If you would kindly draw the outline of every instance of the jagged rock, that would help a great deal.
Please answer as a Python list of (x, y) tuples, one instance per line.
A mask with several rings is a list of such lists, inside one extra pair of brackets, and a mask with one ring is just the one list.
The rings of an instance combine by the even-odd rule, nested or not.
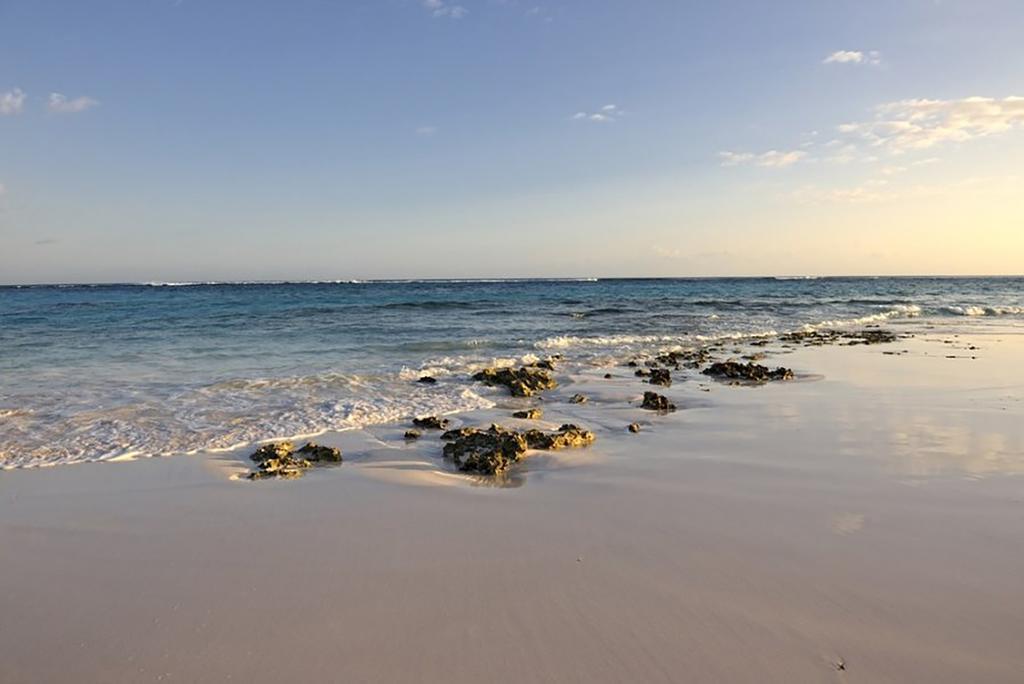
[(524, 435), (493, 425), (486, 431), (466, 427), (443, 448), (444, 457), (451, 458), (460, 471), (492, 475), (503, 473), (522, 457), (528, 447)]
[(421, 432), (414, 430), (409, 430), (404, 433), (404, 439), (409, 441), (418, 440), (421, 436)]
[(445, 418), (439, 418), (435, 416), (427, 416), (429, 417), (415, 418), (413, 419), (413, 423), (416, 427), (433, 430), (444, 430), (451, 422)]
[(569, 400), (569, 403), (576, 404), (580, 404), (587, 403), (588, 399), (585, 395), (577, 393), (572, 396)]
[(556, 450), (573, 447), (583, 447), (592, 444), (595, 440), (595, 435), (591, 432), (573, 424), (563, 424), (556, 433), (548, 433), (538, 430), (528, 430), (524, 435), (529, 448), (543, 450)]
[(704, 363), (707, 363), (710, 359), (710, 355), (707, 349), (691, 349), (687, 350), (675, 350), (663, 353), (654, 359), (662, 365), (673, 367), (678, 370), (684, 365), (690, 368), (695, 368)]
[(548, 370), (537, 368), (523, 367), (519, 369), (509, 368), (494, 368), (482, 370), (474, 375), (473, 379), (491, 386), (501, 385), (507, 387), (513, 396), (527, 397), (532, 396), (539, 392), (557, 387), (557, 383)]
[(641, 429), (640, 425), (637, 423), (631, 423), (627, 428), (629, 432), (634, 433), (639, 433)]
[(670, 371), (666, 369), (654, 369), (651, 373), (650, 378), (648, 382), (653, 385), (657, 385), (666, 387), (670, 387), (672, 383)]
[(431, 376), (421, 376), (417, 381), (418, 383), (425, 384), (437, 384), (437, 379)]
[(722, 379), (739, 380), (758, 383), (763, 383), (776, 380), (791, 380), (794, 376), (792, 370), (780, 367), (773, 369), (750, 362), (745, 364), (732, 361), (714, 363), (702, 373), (706, 375)]
[(274, 478), (291, 479), (301, 477), (306, 469), (312, 468), (314, 463), (342, 463), (342, 455), (339, 449), (317, 445), (310, 442), (295, 452), (293, 443), (286, 441), (260, 446), (249, 458), (256, 463), (257, 469), (248, 475), (249, 479), (254, 480)]
[(312, 442), (309, 442), (296, 451), (308, 460), (314, 462), (330, 462), (339, 463), (343, 460), (341, 450), (337, 448), (318, 445)]
[(835, 344), (844, 343), (849, 346), (890, 343), (899, 340), (900, 336), (890, 331), (883, 329), (866, 329), (858, 331), (843, 331), (832, 329), (825, 330), (797, 331), (781, 335), (779, 339), (785, 342), (801, 343), (805, 346), (820, 346), (828, 344)]
[(504, 473), (522, 457), (528, 449), (556, 450), (565, 448), (587, 446), (595, 440), (594, 434), (575, 425), (567, 424), (561, 426), (557, 432), (549, 433), (534, 429), (522, 433), (493, 425), (489, 429), (463, 428), (445, 433), (441, 438), (448, 441), (443, 450), (445, 457), (451, 458), (460, 471), (492, 475)]
[(514, 412), (513, 417), (521, 419), (532, 420), (539, 420), (543, 415), (543, 410), (539, 408), (530, 409)]
[(643, 400), (641, 404), (641, 408), (656, 411), (667, 412), (676, 410), (676, 406), (670, 402), (667, 398), (652, 391), (648, 391), (644, 393)]

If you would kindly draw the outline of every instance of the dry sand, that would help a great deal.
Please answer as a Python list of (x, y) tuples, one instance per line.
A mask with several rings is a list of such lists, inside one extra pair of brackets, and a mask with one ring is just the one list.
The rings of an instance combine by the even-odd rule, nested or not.
[[(496, 487), (445, 470), (436, 436), (405, 446), (401, 426), (319, 439), (346, 448), (346, 465), (289, 482), (244, 483), (229, 476), (244, 469), (244, 452), (0, 473), (0, 682), (546, 681), (797, 682), (1022, 682), (1024, 673), (1024, 333), (1004, 328), (955, 338), (931, 335), (887, 346), (800, 349), (770, 359), (817, 377), (752, 389), (688, 380), (666, 391), (683, 409), (663, 418), (626, 405), (646, 388), (621, 367), (613, 380), (600, 379), (604, 369), (565, 385), (546, 402), (547, 421), (570, 419), (598, 430), (598, 443), (588, 450), (530, 458), (509, 487)], [(504, 407), (460, 420), (484, 423), (524, 404), (510, 400)], [(578, 391), (592, 396), (589, 403), (574, 407), (559, 401)], [(644, 425), (638, 436), (624, 430), (635, 419)]]

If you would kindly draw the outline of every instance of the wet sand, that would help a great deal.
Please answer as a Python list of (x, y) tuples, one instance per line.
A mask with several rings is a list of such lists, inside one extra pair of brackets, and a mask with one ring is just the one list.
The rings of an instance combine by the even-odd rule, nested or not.
[[(545, 401), (545, 425), (573, 421), (596, 430), (599, 441), (589, 449), (531, 456), (503, 488), (446, 469), (435, 433), (409, 445), (400, 438), (405, 426), (324, 436), (318, 441), (345, 449), (344, 466), (314, 471), (299, 481), (249, 483), (231, 477), (248, 469), (244, 452), (0, 472), (0, 682), (277, 681), (355, 681), (1020, 682), (1024, 612), (1024, 333), (990, 328), (971, 335), (926, 335), (889, 345), (785, 349), (774, 343), (768, 362), (794, 367), (800, 379), (761, 387), (730, 387), (703, 378), (678, 382), (665, 392), (682, 410), (662, 417), (628, 405), (646, 389), (627, 368), (599, 369), (564, 384)], [(456, 424), (521, 423), (506, 416), (531, 402), (511, 399), (493, 410), (459, 417)], [(563, 402), (577, 391), (591, 398), (579, 407)], [(642, 433), (624, 431), (636, 419)]]

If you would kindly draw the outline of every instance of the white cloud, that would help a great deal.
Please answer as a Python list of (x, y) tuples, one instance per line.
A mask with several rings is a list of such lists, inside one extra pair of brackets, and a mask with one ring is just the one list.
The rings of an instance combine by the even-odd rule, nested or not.
[(832, 53), (823, 60), (823, 64), (860, 64), (864, 65), (877, 66), (881, 64), (881, 54), (877, 51), (867, 51), (869, 52), (857, 51), (840, 50)]
[(722, 166), (734, 166), (750, 164), (763, 167), (774, 168), (783, 168), (793, 165), (805, 158), (807, 153), (802, 150), (781, 151), (771, 150), (761, 154), (745, 152), (724, 151), (719, 153)]
[(855, 137), (873, 147), (881, 148), (897, 154), (930, 148), (946, 142), (963, 142), (1007, 132), (1017, 128), (1024, 128), (1024, 97), (1011, 96), (1003, 99), (979, 97), (971, 97), (955, 100), (906, 100), (882, 105), (876, 109), (875, 117), (872, 121), (848, 123), (837, 127), (840, 133)]
[(82, 96), (70, 100), (62, 94), (58, 93), (51, 93), (48, 102), (48, 108), (51, 112), (60, 113), (74, 113), (81, 112), (98, 105), (98, 101), (90, 97)]
[(431, 12), (434, 17), (446, 17), (454, 19), (461, 19), (468, 13), (467, 9), (461, 5), (448, 3), (443, 0), (422, 0), (422, 5)]
[(606, 123), (615, 121), (621, 118), (625, 114), (616, 104), (605, 104), (597, 111), (593, 112), (579, 111), (570, 117), (574, 120), (585, 120), (597, 123)]
[(0, 115), (8, 115), (17, 114), (22, 111), (26, 97), (25, 93), (18, 88), (0, 94)]

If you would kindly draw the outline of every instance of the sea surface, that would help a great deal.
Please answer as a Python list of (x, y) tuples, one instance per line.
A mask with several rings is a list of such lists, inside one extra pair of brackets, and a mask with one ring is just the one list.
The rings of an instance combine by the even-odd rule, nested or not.
[[(804, 329), (880, 324), (903, 331), (927, 328), (954, 331), (969, 326), (1024, 326), (1024, 278), (832, 278), (512, 280), (259, 283), (175, 283), (0, 286), (0, 467), (33, 466), (227, 449), (267, 439), (305, 436), (403, 420), (416, 415), (451, 413), (490, 406), (497, 392), (470, 382), (467, 376), (476, 368), (564, 354), (569, 369), (615, 364), (633, 355), (665, 349), (695, 347), (720, 339), (744, 339)], [(441, 382), (430, 387), (414, 381), (427, 373)]]

